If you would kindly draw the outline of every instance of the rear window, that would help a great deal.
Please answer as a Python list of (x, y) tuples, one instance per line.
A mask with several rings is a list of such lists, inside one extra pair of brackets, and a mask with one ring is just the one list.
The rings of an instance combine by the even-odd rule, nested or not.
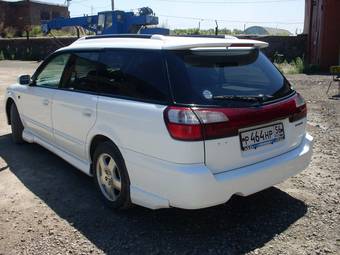
[(264, 54), (257, 49), (246, 50), (226, 49), (212, 49), (204, 50), (167, 51), (166, 56), (168, 65), (170, 82), (173, 89), (174, 99), (176, 103), (185, 104), (208, 105), (220, 105), (241, 106), (250, 102), (223, 100), (217, 100), (213, 98), (216, 96), (254, 96), (265, 95), (270, 100), (276, 99), (288, 95), (291, 91), (290, 85), (282, 75), (268, 59)]

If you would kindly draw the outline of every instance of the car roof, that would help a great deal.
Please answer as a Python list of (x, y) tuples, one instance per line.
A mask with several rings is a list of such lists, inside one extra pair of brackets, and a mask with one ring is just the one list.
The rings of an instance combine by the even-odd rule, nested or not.
[(115, 35), (93, 36), (82, 37), (70, 45), (59, 50), (82, 49), (89, 49), (116, 48), (139, 49), (174, 50), (181, 50), (190, 49), (231, 47), (236, 48), (263, 48), (268, 46), (268, 43), (256, 40), (240, 39), (231, 36), (215, 37), (182, 36), (147, 35)]

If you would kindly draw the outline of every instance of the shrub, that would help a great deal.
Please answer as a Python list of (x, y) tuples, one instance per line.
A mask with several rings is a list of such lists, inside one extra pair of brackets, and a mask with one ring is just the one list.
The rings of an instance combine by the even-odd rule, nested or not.
[(303, 62), (302, 58), (299, 57), (297, 58), (293, 61), (293, 65), (294, 65), (297, 72), (298, 73), (303, 73), (304, 71), (304, 60)]
[(3, 33), (2, 31), (4, 37), (7, 38), (11, 38), (15, 37), (18, 33), (16, 29), (12, 27), (7, 27), (3, 29)]
[(289, 63), (285, 59), (283, 62), (279, 63), (274, 60), (274, 64), (278, 67), (279, 70), (285, 74), (296, 74), (303, 73), (305, 69), (305, 65), (303, 59), (299, 57), (297, 57), (297, 58)]
[(29, 36), (34, 37), (43, 36), (43, 33), (40, 26), (32, 26), (31, 30), (29, 32)]

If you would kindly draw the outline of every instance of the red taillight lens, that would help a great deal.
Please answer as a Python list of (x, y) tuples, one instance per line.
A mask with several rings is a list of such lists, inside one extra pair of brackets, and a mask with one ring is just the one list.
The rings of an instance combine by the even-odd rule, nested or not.
[(170, 134), (174, 139), (186, 141), (197, 141), (202, 140), (202, 132), (201, 127), (198, 123), (198, 125), (188, 125), (180, 124), (168, 123), (167, 127)]
[(289, 121), (292, 122), (294, 122), (304, 118), (307, 116), (307, 108), (306, 103), (303, 97), (298, 93), (297, 93), (294, 99), (296, 108), (296, 111), (289, 117)]
[(221, 136), (221, 132), (224, 134), (223, 128), (211, 128), (215, 126), (228, 121), (227, 117), (224, 113), (211, 110), (192, 109), (185, 107), (175, 107), (171, 106), (166, 109), (164, 113), (164, 117), (168, 130), (170, 134), (174, 139), (186, 141), (195, 141), (213, 138), (209, 136), (214, 135), (212, 137)]
[(298, 93), (296, 93), (296, 96), (294, 98), (295, 104), (297, 108), (301, 107), (306, 105), (304, 98)]
[(228, 135), (230, 131), (229, 124), (229, 119), (225, 113), (220, 111), (217, 111), (213, 109), (208, 110), (200, 109), (194, 109), (194, 111), (200, 120), (202, 124), (203, 134), (205, 139), (211, 139), (223, 137), (229, 136)]
[(174, 139), (186, 141), (195, 141), (203, 139), (201, 126), (199, 121), (197, 117), (191, 109), (186, 107), (172, 107), (172, 106), (165, 109), (164, 116), (165, 122), (167, 126), (168, 130), (170, 134)]

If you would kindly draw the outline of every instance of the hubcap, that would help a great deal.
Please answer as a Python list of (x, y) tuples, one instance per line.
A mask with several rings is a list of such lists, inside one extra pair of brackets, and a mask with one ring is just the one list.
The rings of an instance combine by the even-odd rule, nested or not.
[(121, 179), (120, 172), (113, 158), (108, 154), (105, 154), (105, 153), (100, 155), (97, 161), (96, 169), (97, 179), (101, 190), (104, 195), (108, 200), (112, 201), (116, 201), (118, 198), (121, 192)]

